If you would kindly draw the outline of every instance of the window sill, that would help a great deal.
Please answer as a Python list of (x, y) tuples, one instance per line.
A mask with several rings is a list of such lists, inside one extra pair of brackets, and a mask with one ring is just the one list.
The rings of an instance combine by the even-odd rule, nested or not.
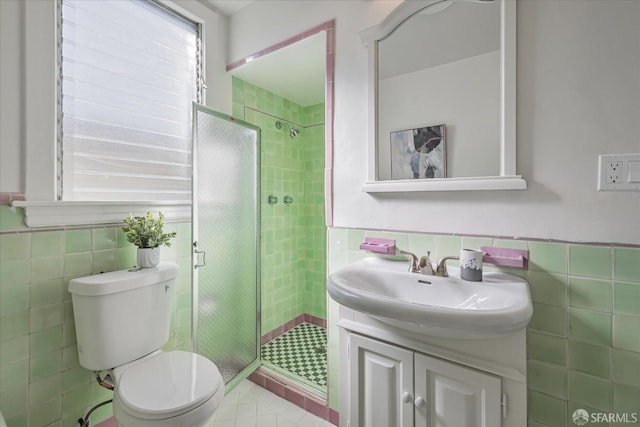
[(98, 202), (56, 201), (52, 202), (20, 201), (11, 202), (12, 207), (25, 208), (25, 222), (28, 227), (40, 227), (119, 223), (130, 213), (137, 215), (142, 215), (148, 211), (162, 211), (166, 220), (187, 220), (191, 218), (191, 202)]

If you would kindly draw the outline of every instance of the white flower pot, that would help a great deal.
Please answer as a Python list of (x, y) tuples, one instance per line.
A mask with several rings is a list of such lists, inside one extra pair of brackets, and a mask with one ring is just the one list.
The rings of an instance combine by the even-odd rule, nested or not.
[(148, 268), (153, 267), (158, 265), (160, 260), (160, 248), (137, 248), (137, 266), (141, 268)]

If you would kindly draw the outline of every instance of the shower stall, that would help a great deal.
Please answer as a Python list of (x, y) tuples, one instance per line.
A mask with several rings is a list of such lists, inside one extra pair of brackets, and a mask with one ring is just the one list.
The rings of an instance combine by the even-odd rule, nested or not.
[[(254, 103), (234, 103), (234, 118), (198, 105), (194, 105), (194, 192), (193, 215), (194, 251), (197, 258), (194, 276), (193, 305), (193, 335), (195, 351), (215, 361), (230, 389), (261, 365), (279, 377), (323, 398), (327, 395), (326, 279), (326, 229), (324, 213), (324, 104), (302, 107), (234, 77), (234, 88), (240, 88), (244, 99), (255, 99)], [(274, 108), (262, 107), (265, 99), (273, 99)]]

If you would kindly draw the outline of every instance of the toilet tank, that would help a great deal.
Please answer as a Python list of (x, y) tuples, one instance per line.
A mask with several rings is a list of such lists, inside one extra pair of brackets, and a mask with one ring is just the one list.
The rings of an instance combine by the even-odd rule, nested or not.
[(160, 348), (167, 342), (169, 337), (172, 306), (175, 291), (178, 266), (170, 263), (162, 263), (155, 267), (133, 271), (125, 270), (99, 274), (73, 279), (68, 283), (72, 299), (80, 365), (87, 369), (96, 371), (110, 369), (140, 358)]

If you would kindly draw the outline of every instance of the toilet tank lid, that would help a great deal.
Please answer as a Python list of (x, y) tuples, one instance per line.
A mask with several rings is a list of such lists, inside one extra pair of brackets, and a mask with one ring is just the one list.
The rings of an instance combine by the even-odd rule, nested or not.
[(69, 291), (72, 295), (97, 296), (113, 294), (143, 287), (175, 279), (178, 272), (178, 265), (171, 263), (160, 263), (157, 267), (145, 268), (138, 270), (123, 270), (97, 274), (89, 276), (72, 279), (69, 283)]

